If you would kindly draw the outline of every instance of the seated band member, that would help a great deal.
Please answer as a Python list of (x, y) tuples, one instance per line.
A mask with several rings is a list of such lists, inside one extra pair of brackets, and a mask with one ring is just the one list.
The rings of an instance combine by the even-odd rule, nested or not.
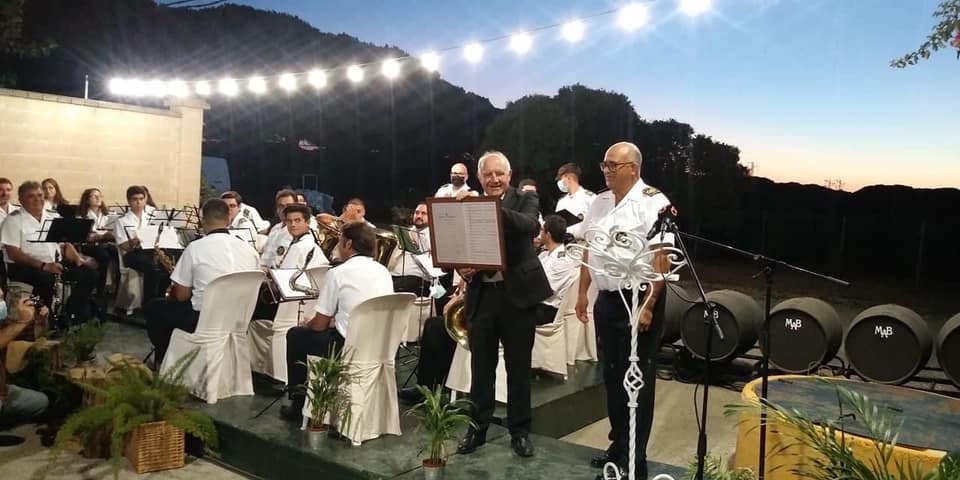
[(212, 199), (203, 204), (202, 211), (202, 225), (206, 235), (190, 243), (183, 252), (171, 276), (171, 292), (168, 298), (152, 300), (144, 309), (147, 333), (156, 350), (156, 365), (161, 364), (174, 329), (179, 329), (192, 333), (196, 329), (205, 289), (210, 282), (224, 274), (257, 269), (258, 259), (256, 251), (246, 242), (228, 233), (229, 212), (225, 202), (219, 199)]
[(4, 177), (0, 177), (0, 228), (7, 216), (20, 208), (19, 206), (10, 202), (13, 190), (13, 184), (11, 180)]
[[(267, 271), (272, 268), (293, 269), (308, 269), (330, 264), (317, 243), (309, 227), (309, 219), (312, 218), (312, 213), (307, 205), (289, 204), (284, 211), (284, 220), (291, 240), (278, 251), (273, 265), (263, 265), (261, 257), (261, 269)], [(253, 319), (261, 319), (272, 320), (277, 314), (278, 302), (267, 303), (261, 298), (254, 312)]]
[[(285, 189), (278, 191), (275, 197), (275, 204), (277, 223), (271, 226), (266, 233), (267, 236), (261, 256), (261, 266), (271, 268), (276, 266), (278, 257), (282, 255), (283, 251), (293, 238), (290, 235), (284, 220), (284, 211), (287, 206), (300, 203), (296, 201), (297, 194), (293, 190)], [(312, 215), (309, 220), (309, 226), (311, 230), (316, 230), (317, 226), (316, 220)]]
[(64, 197), (57, 181), (52, 178), (47, 178), (41, 181), (41, 186), (43, 191), (44, 203), (44, 208), (49, 211), (57, 213), (60, 213), (61, 206), (68, 205), (70, 204)]
[(103, 200), (101, 190), (94, 188), (85, 189), (82, 194), (77, 213), (78, 217), (94, 220), (85, 244), (80, 247), (82, 253), (95, 259), (98, 265), (97, 294), (101, 297), (105, 295), (105, 287), (110, 264), (116, 257), (116, 246), (111, 243), (114, 239), (113, 232), (105, 228), (109, 212)]
[(376, 226), (365, 219), (365, 204), (361, 198), (352, 198), (343, 206), (340, 217), (335, 217), (329, 214), (323, 213), (317, 215), (317, 221), (325, 224), (329, 224), (335, 220), (338, 219), (344, 223), (353, 222), (360, 222), (365, 223), (372, 228), (376, 228)]
[(0, 428), (7, 428), (37, 418), (45, 412), (49, 404), (48, 398), (41, 392), (6, 383), (6, 368), (3, 363), (7, 353), (6, 348), (9, 343), (29, 332), (34, 339), (42, 335), (48, 312), (47, 307), (42, 307), (38, 310), (29, 296), (24, 295), (17, 298), (5, 298), (3, 290), (0, 290)]
[(248, 228), (254, 236), (257, 232), (256, 226), (250, 217), (249, 209), (245, 212), (241, 210), (242, 198), (239, 193), (232, 191), (222, 193), (220, 198), (225, 201), (229, 209), (229, 228), (237, 229), (238, 228)]
[(116, 220), (113, 233), (118, 248), (123, 256), (124, 266), (135, 270), (143, 275), (143, 295), (144, 301), (163, 296), (169, 284), (169, 273), (156, 263), (155, 245), (142, 245), (140, 239), (143, 229), (149, 225), (152, 216), (146, 209), (146, 203), (147, 193), (143, 186), (135, 185), (128, 187), (126, 194), (128, 208), (127, 212)]
[[(419, 296), (428, 296), (431, 282), (431, 277), (416, 261), (412, 252), (402, 251), (400, 258), (396, 260), (391, 270), (395, 292), (406, 292), (413, 293)], [(412, 220), (415, 231), (401, 230), (401, 234), (408, 233), (414, 238), (410, 238), (411, 243), (419, 248), (421, 252), (429, 252), (431, 248), (430, 241), (429, 222), (426, 203), (419, 203), (414, 211)]]
[(579, 263), (567, 257), (564, 241), (567, 237), (566, 228), (566, 222), (562, 217), (555, 215), (548, 215), (544, 220), (539, 238), (543, 250), (538, 256), (549, 282), (553, 294), (536, 306), (536, 325), (552, 324), (562, 300), (561, 295), (563, 295), (573, 283)]
[(372, 258), (375, 252), (376, 238), (374, 230), (360, 221), (344, 224), (337, 246), (339, 256), (345, 261), (329, 271), (317, 299), (314, 317), (303, 326), (291, 328), (287, 334), (287, 354), (288, 382), (292, 404), (281, 409), (281, 416), (291, 420), (298, 420), (302, 418), (301, 414), (305, 399), (304, 393), (295, 391), (292, 386), (304, 384), (307, 379), (307, 369), (301, 362), (305, 362), (307, 355), (326, 356), (332, 348), (341, 349), (348, 333), (351, 312), (359, 304), (371, 298), (393, 293), (392, 281), (388, 270)]
[[(34, 181), (26, 181), (18, 187), (18, 196), (23, 207), (7, 217), (0, 231), (0, 242), (3, 246), (9, 279), (23, 282), (34, 286), (34, 294), (39, 296), (45, 305), (51, 305), (54, 294), (55, 275), (60, 275), (63, 281), (72, 285), (70, 298), (65, 300), (62, 318), (75, 323), (86, 322), (91, 316), (90, 298), (96, 279), (96, 261), (79, 254), (72, 244), (37, 242), (45, 223), (59, 217), (43, 208), (43, 195), (40, 184)], [(65, 260), (61, 263), (61, 249)]]

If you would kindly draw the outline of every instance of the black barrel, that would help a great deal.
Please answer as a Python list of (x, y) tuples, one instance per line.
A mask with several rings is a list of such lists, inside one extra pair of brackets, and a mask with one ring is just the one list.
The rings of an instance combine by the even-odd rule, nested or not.
[(778, 304), (772, 308), (770, 318), (769, 360), (773, 367), (787, 373), (808, 373), (833, 359), (840, 347), (843, 337), (843, 330), (836, 310), (829, 304), (817, 298), (802, 297), (789, 299)]
[(847, 328), (844, 341), (844, 348), (848, 361), (858, 374), (869, 381), (888, 384), (900, 384), (906, 382), (923, 368), (929, 359), (932, 349), (932, 337), (926, 322), (915, 312), (903, 306), (892, 304), (872, 306), (858, 314)]
[(662, 342), (666, 344), (670, 344), (675, 342), (681, 338), (680, 332), (682, 320), (685, 312), (694, 304), (683, 299), (695, 300), (699, 298), (699, 294), (683, 287), (677, 284), (671, 284), (666, 287), (666, 293), (664, 299), (666, 302), (664, 309), (665, 314), (664, 323), (664, 330)]
[(944, 325), (939, 332), (936, 345), (937, 349), (937, 357), (941, 366), (945, 373), (956, 385), (960, 386), (960, 312), (949, 319)]
[(716, 312), (718, 322), (724, 334), (724, 341), (720, 340), (712, 324), (703, 323), (709, 311), (702, 302), (695, 303), (685, 312), (681, 329), (681, 336), (686, 348), (696, 357), (701, 359), (706, 356), (706, 346), (707, 332), (713, 336), (710, 359), (717, 361), (728, 361), (745, 352), (755, 344), (762, 319), (762, 308), (752, 297), (733, 290), (719, 290), (708, 293), (707, 297), (709, 301), (717, 305)]

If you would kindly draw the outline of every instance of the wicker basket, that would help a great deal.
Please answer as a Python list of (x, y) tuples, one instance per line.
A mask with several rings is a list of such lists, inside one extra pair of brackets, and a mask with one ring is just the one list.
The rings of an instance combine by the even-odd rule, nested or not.
[(165, 422), (154, 422), (141, 425), (129, 435), (125, 449), (125, 455), (138, 474), (173, 469), (183, 467), (185, 458), (184, 431)]

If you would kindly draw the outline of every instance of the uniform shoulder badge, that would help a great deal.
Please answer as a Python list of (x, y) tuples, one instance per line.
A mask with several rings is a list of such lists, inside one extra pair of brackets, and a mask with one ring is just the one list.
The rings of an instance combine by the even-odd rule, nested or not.
[(657, 194), (661, 193), (659, 189), (652, 187), (648, 186), (643, 190), (643, 194), (647, 196), (653, 196)]
[(9, 213), (10, 216), (18, 215), (22, 214), (20, 213), (25, 209), (20, 208)]
[(558, 253), (558, 258), (565, 258), (566, 254), (566, 252), (565, 251), (561, 251), (559, 252)]
[(585, 193), (585, 195), (590, 196), (596, 196), (596, 194), (594, 192), (587, 189), (583, 189)]
[(277, 255), (283, 255), (285, 251), (285, 247), (281, 245), (277, 247)]

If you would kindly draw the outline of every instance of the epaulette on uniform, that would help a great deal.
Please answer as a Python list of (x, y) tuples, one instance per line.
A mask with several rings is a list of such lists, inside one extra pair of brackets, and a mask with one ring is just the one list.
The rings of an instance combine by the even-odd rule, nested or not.
[(648, 186), (643, 190), (643, 194), (647, 196), (653, 196), (657, 194), (661, 193), (660, 190), (654, 187), (650, 187)]
[(23, 208), (20, 208), (14, 211), (7, 214), (11, 216), (18, 215), (24, 210)]

